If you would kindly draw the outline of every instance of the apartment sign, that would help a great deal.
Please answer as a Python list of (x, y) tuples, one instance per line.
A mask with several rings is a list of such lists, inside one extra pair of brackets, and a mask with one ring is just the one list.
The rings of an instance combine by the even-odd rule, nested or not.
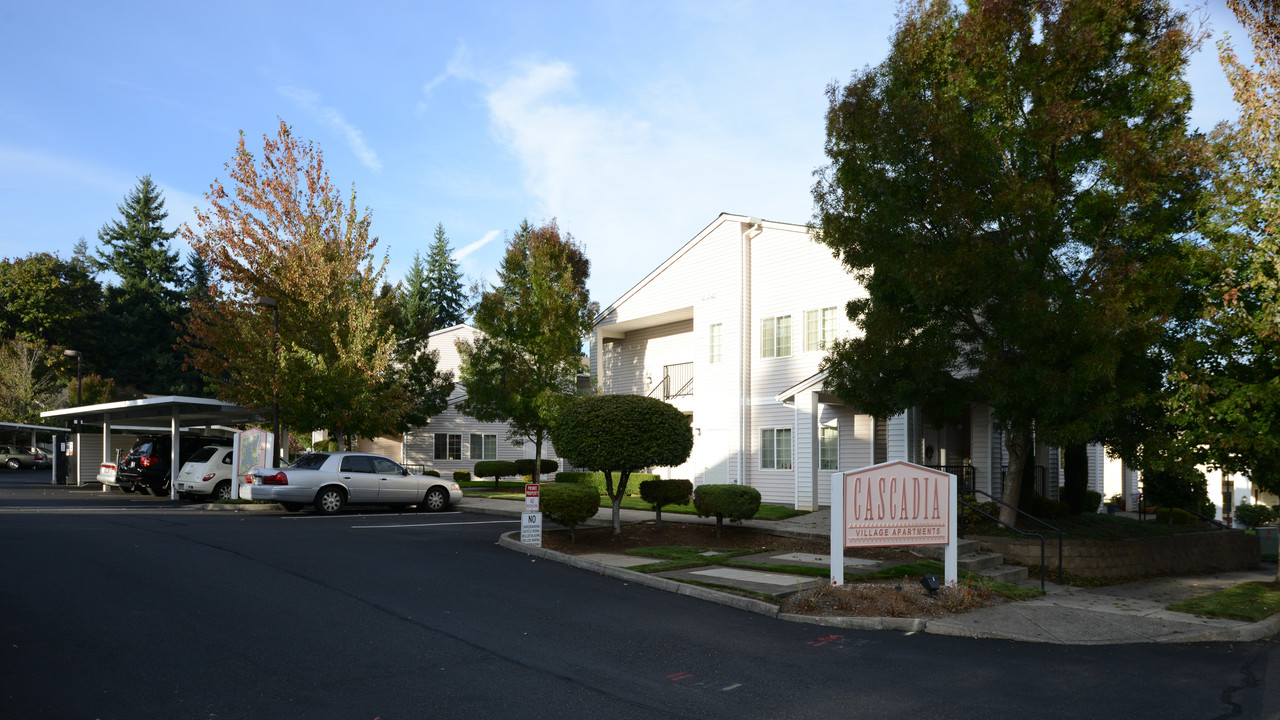
[(944, 545), (944, 574), (948, 585), (956, 583), (957, 567), (957, 483), (955, 475), (903, 461), (893, 461), (856, 470), (832, 475), (831, 512), (831, 580), (836, 586), (843, 583), (843, 553), (846, 548), (895, 546)]
[(947, 545), (953, 512), (949, 482), (950, 474), (904, 462), (895, 462), (844, 473), (845, 547), (858, 547), (916, 545)]

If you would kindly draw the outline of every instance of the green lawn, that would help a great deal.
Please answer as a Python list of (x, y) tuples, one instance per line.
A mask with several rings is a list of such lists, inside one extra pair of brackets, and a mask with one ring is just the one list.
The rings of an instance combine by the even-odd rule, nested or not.
[(1280, 582), (1273, 581), (1268, 583), (1248, 582), (1202, 597), (1167, 606), (1169, 610), (1208, 616), (1242, 620), (1254, 622), (1264, 619), (1280, 611)]

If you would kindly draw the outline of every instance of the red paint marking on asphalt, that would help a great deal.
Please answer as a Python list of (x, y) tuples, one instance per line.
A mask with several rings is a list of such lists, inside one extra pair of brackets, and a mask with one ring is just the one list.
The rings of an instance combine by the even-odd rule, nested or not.
[(830, 635), (824, 636), (814, 641), (810, 641), (806, 644), (816, 647), (819, 647), (834, 641), (843, 637), (842, 635), (834, 634)]
[(685, 671), (681, 671), (679, 672), (670, 674), (666, 677), (670, 680), (676, 681), (691, 678), (693, 674)]

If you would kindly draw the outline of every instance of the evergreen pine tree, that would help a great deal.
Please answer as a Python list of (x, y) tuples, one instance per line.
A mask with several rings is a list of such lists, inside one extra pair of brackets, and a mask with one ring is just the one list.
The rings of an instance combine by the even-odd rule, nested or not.
[(428, 311), (428, 280), (426, 268), (420, 254), (415, 252), (413, 262), (405, 279), (399, 290), (399, 307), (402, 315), (399, 328), (414, 328), (422, 320), (426, 320), (430, 318)]
[(452, 256), (452, 250), (442, 224), (438, 224), (435, 230), (433, 241), (428, 251), (425, 282), (427, 310), (433, 322), (432, 327), (434, 331), (463, 323), (467, 313), (467, 297), (462, 273), (458, 263)]
[(168, 217), (161, 192), (149, 176), (144, 176), (118, 207), (122, 218), (104, 225), (97, 236), (101, 245), (96, 258), (89, 259), (96, 271), (114, 273), (119, 282), (108, 287), (106, 293), (104, 346), (96, 349), (104, 375), (113, 378), (119, 387), (130, 387), (141, 393), (190, 393), (199, 390), (198, 376), (182, 370), (183, 357), (175, 348), (179, 335), (177, 324), (184, 314), (181, 290), (185, 277), (178, 253), (170, 244), (176, 233), (164, 230), (163, 221)]

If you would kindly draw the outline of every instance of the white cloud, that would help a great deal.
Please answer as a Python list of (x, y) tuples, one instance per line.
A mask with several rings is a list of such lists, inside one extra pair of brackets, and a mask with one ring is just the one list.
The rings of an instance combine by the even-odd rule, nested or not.
[(363, 132), (348, 121), (336, 107), (323, 104), (318, 94), (306, 89), (284, 86), (276, 89), (280, 94), (294, 101), (327, 125), (341, 136), (362, 164), (374, 172), (381, 171), (382, 165), (377, 154), (367, 143)]
[(501, 80), (488, 84), (487, 104), (495, 134), (523, 166), (525, 190), (538, 201), (544, 220), (554, 217), (583, 244), (592, 263), (592, 295), (603, 304), (617, 298), (721, 212), (739, 212), (783, 221), (806, 222), (811, 214), (811, 171), (821, 160), (821, 135), (808, 144), (795, 141), (812, 130), (791, 128), (760, 120), (760, 101), (746, 99), (731, 108), (712, 100), (710, 108), (678, 78), (639, 87), (619, 105), (591, 104), (580, 99), (575, 68), (562, 61), (524, 62)]
[(454, 252), (454, 259), (460, 261), (466, 258), (474, 252), (500, 236), (500, 230), (491, 230), (483, 235), (480, 239), (465, 246)]

